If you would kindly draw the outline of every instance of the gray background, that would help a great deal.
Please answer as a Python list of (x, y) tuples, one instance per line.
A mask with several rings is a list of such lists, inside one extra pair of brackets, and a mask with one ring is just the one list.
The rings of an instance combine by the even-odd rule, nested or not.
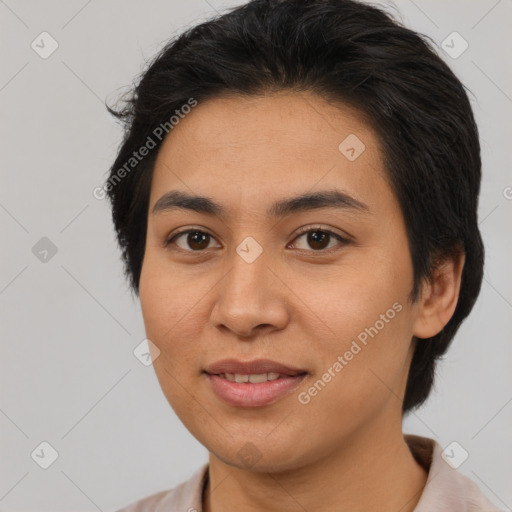
[[(155, 0), (148, 2), (112, 0), (24, 1), (0, 0), (0, 31), (2, 59), (0, 74), (0, 145), (1, 163), (0, 220), (2, 241), (0, 281), (1, 377), (0, 429), (1, 435), (0, 511), (110, 511), (148, 494), (177, 485), (208, 459), (206, 451), (181, 424), (163, 396), (151, 366), (145, 367), (132, 353), (145, 336), (139, 304), (128, 293), (113, 233), (107, 201), (94, 199), (92, 190), (103, 183), (122, 135), (102, 104), (114, 100), (169, 37), (227, 7), (243, 3), (213, 0)], [(456, 440), (470, 455), (458, 469), (472, 478), (495, 504), (510, 511), (512, 504), (512, 386), (510, 218), (512, 208), (511, 141), (512, 82), (510, 62), (512, 4), (511, 0), (447, 1), (398, 0), (395, 4), (405, 24), (432, 37), (439, 46), (455, 30), (470, 44), (466, 52), (454, 59), (438, 49), (469, 89), (480, 129), (484, 170), (480, 210), (480, 225), (487, 251), (485, 281), (476, 307), (459, 332), (446, 359), (439, 369), (436, 389), (427, 405), (405, 420), (404, 431), (433, 437), (444, 447)], [(44, 440), (50, 443), (60, 455), (48, 469), (42, 469), (30, 455)], [(30, 47), (33, 40), (48, 51), (51, 42), (38, 36), (45, 30), (58, 42), (58, 49), (45, 60)], [(58, 251), (45, 253), (49, 241), (39, 241), (46, 236)], [(453, 41), (454, 51), (461, 50), (460, 41)]]

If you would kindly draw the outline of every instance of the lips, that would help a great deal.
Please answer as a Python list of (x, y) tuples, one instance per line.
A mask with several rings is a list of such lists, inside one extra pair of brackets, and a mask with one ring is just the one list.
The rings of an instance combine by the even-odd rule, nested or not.
[(302, 369), (263, 359), (245, 362), (232, 359), (216, 362), (205, 369), (212, 391), (224, 402), (234, 407), (260, 407), (269, 405), (283, 398), (297, 388), (308, 373)]
[(214, 363), (203, 370), (210, 375), (236, 374), (243, 375), (277, 374), (287, 376), (295, 376), (307, 373), (305, 370), (299, 368), (286, 365), (267, 359), (261, 359), (245, 362), (234, 359), (226, 359)]

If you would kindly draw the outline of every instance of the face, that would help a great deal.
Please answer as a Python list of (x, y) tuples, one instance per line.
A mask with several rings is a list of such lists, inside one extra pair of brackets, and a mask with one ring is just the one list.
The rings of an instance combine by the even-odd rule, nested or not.
[[(403, 216), (387, 180), (377, 136), (352, 108), (327, 102), (312, 93), (279, 93), (262, 97), (221, 97), (199, 104), (169, 133), (159, 152), (151, 185), (146, 246), (140, 281), (140, 298), (147, 336), (160, 351), (153, 364), (165, 397), (189, 431), (218, 459), (242, 468), (252, 459), (255, 471), (282, 470), (309, 465), (351, 444), (359, 437), (401, 427), (401, 404), (412, 350), (411, 341), (418, 310), (408, 299), (413, 285), (413, 271)], [(279, 375), (281, 380), (259, 383), (232, 383), (223, 374), (237, 369), (210, 369), (216, 362), (229, 359), (247, 362), (266, 359), (295, 370), (296, 376)], [(211, 202), (179, 202), (170, 192), (207, 197)], [(271, 365), (248, 371), (240, 366), (238, 374), (271, 373)], [(295, 197), (317, 193), (317, 199), (288, 202)]]

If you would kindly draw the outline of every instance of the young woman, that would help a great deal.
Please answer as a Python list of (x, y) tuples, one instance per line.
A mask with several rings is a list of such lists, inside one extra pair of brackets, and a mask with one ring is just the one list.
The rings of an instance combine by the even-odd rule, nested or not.
[(140, 300), (155, 371), (166, 398), (186, 427), (209, 450), (209, 461), (185, 483), (122, 508), (122, 512), (177, 511), (352, 511), (411, 512), (495, 510), (472, 481), (453, 468), (449, 458), (460, 457), (457, 445), (444, 452), (434, 440), (402, 433), (402, 416), (422, 404), (431, 391), (435, 366), (478, 297), (483, 271), (483, 248), (476, 218), (481, 172), (478, 133), (464, 87), (422, 37), (398, 24), (377, 8), (350, 0), (255, 0), (189, 30), (167, 45), (146, 70), (124, 109), (110, 111), (125, 121), (126, 135), (103, 190), (109, 197), (128, 278)]

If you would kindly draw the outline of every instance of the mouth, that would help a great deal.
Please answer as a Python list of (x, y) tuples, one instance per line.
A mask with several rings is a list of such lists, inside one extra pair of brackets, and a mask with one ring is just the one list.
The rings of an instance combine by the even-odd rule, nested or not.
[(216, 374), (216, 375), (227, 380), (231, 382), (242, 383), (248, 383), (257, 384), (265, 382), (272, 381), (282, 378), (288, 378), (292, 376), (286, 375), (275, 372), (267, 372), (269, 373), (251, 374), (228, 373)]
[(235, 360), (222, 360), (206, 368), (204, 372), (207, 376), (213, 390), (217, 397), (229, 405), (237, 407), (261, 407), (273, 403), (287, 395), (297, 388), (309, 372), (298, 368), (285, 365), (269, 360), (258, 360), (246, 362)]
[(270, 380), (276, 380), (275, 373), (279, 376), (295, 376), (303, 373), (307, 373), (306, 370), (296, 367), (287, 365), (268, 359), (261, 359), (249, 361), (242, 361), (235, 359), (226, 359), (215, 362), (203, 370), (210, 375), (266, 375), (271, 374)]

